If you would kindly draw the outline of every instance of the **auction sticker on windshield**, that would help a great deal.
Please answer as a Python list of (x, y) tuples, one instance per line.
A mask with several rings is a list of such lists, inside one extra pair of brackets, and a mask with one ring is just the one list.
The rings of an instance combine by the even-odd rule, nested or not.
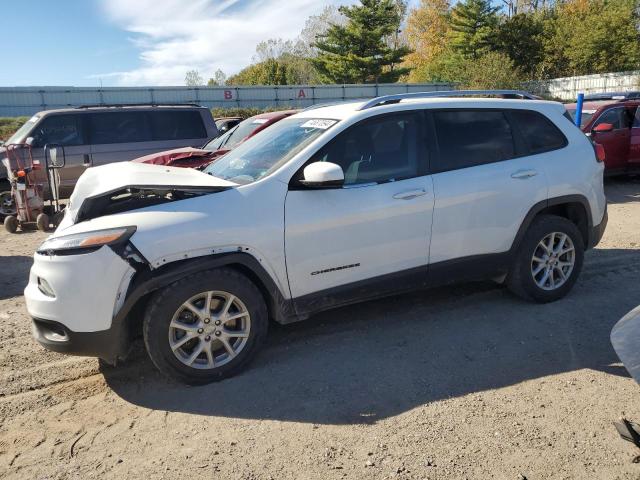
[(314, 128), (326, 130), (336, 123), (336, 120), (318, 119), (313, 119), (315, 120), (310, 120), (301, 125), (301, 128)]

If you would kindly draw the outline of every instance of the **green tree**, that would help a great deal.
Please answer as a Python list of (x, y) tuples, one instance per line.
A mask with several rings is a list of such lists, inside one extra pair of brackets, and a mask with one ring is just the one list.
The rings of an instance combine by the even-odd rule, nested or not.
[(545, 60), (543, 66), (543, 75), (548, 77), (578, 75), (622, 71), (636, 69), (640, 66), (640, 35), (638, 31), (638, 8), (635, 0), (570, 0), (558, 6), (547, 24), (548, 31), (545, 44)]
[(227, 85), (285, 85), (305, 83), (297, 76), (297, 72), (287, 63), (274, 59), (267, 59), (267, 60), (248, 66), (235, 75), (228, 78), (226, 82)]
[(498, 11), (500, 7), (493, 7), (490, 0), (464, 0), (453, 7), (450, 18), (450, 41), (453, 49), (470, 58), (478, 58), (492, 49), (495, 41), (495, 35), (499, 21)]
[(333, 83), (358, 83), (395, 82), (403, 75), (407, 74), (410, 68), (398, 67), (410, 50), (407, 46), (393, 45), (392, 40), (397, 33), (402, 21), (402, 12), (395, 0), (361, 0), (360, 5), (340, 7), (339, 11), (348, 19), (345, 25), (333, 25), (322, 35), (318, 37), (315, 45), (319, 54), (311, 60), (322, 80)]
[(544, 26), (543, 15), (536, 13), (522, 13), (503, 20), (497, 28), (494, 37), (494, 50), (506, 54), (517, 68), (525, 75), (534, 78), (544, 57)]
[(517, 68), (512, 60), (506, 54), (493, 51), (485, 54), (476, 59), (466, 62), (465, 67), (460, 73), (459, 80), (461, 83), (461, 87), (471, 89), (519, 89), (523, 80), (522, 74)]

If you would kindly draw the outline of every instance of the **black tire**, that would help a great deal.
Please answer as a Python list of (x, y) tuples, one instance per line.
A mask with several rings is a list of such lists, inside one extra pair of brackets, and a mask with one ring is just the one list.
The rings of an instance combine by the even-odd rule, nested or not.
[(50, 225), (49, 216), (45, 213), (40, 213), (36, 218), (36, 225), (38, 230), (41, 231), (45, 232), (50, 229)]
[(4, 220), (4, 226), (7, 232), (11, 233), (15, 233), (17, 231), (19, 223), (16, 217), (12, 216), (6, 216)]
[[(534, 219), (526, 233), (519, 247), (506, 280), (507, 287), (519, 297), (541, 303), (553, 302), (562, 298), (572, 289), (580, 273), (583, 263), (585, 246), (583, 237), (575, 224), (565, 218), (553, 215), (543, 215)], [(565, 233), (573, 243), (575, 255), (573, 268), (563, 284), (552, 290), (545, 290), (538, 285), (533, 277), (532, 264), (534, 253), (543, 239), (553, 232)]]
[[(155, 293), (150, 301), (145, 314), (143, 326), (143, 335), (147, 351), (153, 363), (165, 375), (180, 382), (192, 385), (200, 385), (221, 380), (239, 373), (252, 359), (258, 351), (266, 335), (268, 327), (268, 314), (264, 299), (260, 291), (252, 281), (237, 271), (229, 268), (221, 268), (202, 272), (184, 278)], [(238, 298), (244, 305), (249, 314), (250, 328), (246, 342), (241, 350), (227, 363), (213, 368), (199, 369), (188, 366), (178, 359), (173, 352), (169, 343), (169, 328), (173, 317), (182, 307), (185, 302), (195, 296), (207, 291), (224, 291)], [(216, 337), (211, 336), (214, 342)]]

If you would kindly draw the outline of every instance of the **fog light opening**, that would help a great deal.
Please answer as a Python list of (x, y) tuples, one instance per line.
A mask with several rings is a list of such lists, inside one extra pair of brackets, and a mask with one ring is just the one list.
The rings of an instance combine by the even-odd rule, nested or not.
[(52, 298), (55, 298), (55, 294), (53, 290), (46, 280), (44, 278), (38, 277), (37, 281), (39, 290), (45, 295)]

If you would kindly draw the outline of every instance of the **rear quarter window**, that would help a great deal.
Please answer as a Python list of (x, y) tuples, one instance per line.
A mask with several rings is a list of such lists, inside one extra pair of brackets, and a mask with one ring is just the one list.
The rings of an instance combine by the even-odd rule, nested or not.
[(202, 139), (207, 138), (207, 134), (202, 117), (198, 111), (154, 111), (149, 113), (152, 135), (154, 140)]
[(511, 111), (511, 116), (517, 125), (524, 138), (525, 143), (528, 145), (530, 154), (535, 154), (542, 153), (563, 148), (568, 144), (566, 137), (549, 119), (539, 112), (524, 110)]

